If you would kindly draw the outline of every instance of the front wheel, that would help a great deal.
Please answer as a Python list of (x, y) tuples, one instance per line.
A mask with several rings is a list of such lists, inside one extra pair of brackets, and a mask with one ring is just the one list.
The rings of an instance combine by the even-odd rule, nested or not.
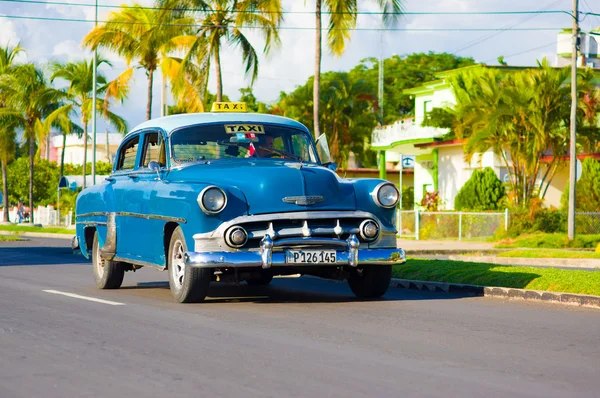
[(384, 295), (389, 287), (391, 281), (392, 271), (392, 265), (367, 265), (360, 269), (352, 270), (348, 279), (349, 287), (356, 296), (362, 298), (378, 298)]
[(202, 301), (206, 297), (213, 274), (212, 269), (197, 268), (189, 267), (185, 265), (184, 255), (187, 250), (185, 239), (181, 227), (177, 227), (172, 234), (169, 246), (168, 256), (169, 284), (172, 295), (177, 302), (184, 303), (189, 303)]
[(93, 240), (92, 255), (93, 272), (96, 285), (99, 289), (117, 289), (121, 286), (124, 276), (125, 271), (122, 263), (108, 260), (102, 259), (100, 253), (100, 246), (98, 238), (98, 232), (95, 232)]

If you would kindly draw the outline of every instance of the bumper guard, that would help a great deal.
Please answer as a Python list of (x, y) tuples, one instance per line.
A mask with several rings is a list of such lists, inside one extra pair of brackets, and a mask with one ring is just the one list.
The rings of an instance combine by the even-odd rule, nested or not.
[(289, 249), (298, 249), (314, 247), (336, 248), (336, 263), (319, 263), (318, 266), (345, 266), (356, 267), (360, 264), (402, 264), (407, 260), (403, 249), (393, 248), (371, 249), (359, 249), (360, 242), (355, 235), (351, 235), (347, 240), (328, 238), (294, 238), (282, 239), (274, 241), (268, 234), (261, 241), (259, 251), (229, 252), (185, 252), (185, 261), (186, 265), (197, 268), (216, 268), (225, 266), (229, 268), (240, 268), (261, 267), (266, 270), (272, 266), (289, 266), (298, 267), (315, 265), (310, 263), (287, 263), (285, 251), (275, 251), (274, 248)]

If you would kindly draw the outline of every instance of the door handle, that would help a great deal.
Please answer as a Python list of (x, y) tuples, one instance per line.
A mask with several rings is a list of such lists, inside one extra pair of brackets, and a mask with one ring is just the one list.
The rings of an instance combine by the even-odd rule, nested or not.
[(104, 179), (106, 180), (104, 181), (113, 182), (116, 180), (114, 177), (108, 177)]
[(139, 177), (139, 175), (135, 174), (129, 174), (128, 177), (132, 179), (138, 179)]

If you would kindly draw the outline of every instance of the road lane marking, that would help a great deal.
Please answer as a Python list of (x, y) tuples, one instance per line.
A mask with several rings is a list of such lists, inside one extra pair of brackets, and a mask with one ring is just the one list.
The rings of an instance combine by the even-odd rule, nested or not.
[(73, 298), (85, 300), (95, 302), (116, 306), (125, 305), (125, 303), (116, 302), (112, 301), (105, 300), (92, 297), (86, 296), (65, 292), (58, 291), (54, 290), (43, 290), (44, 292), (52, 294), (62, 295)]

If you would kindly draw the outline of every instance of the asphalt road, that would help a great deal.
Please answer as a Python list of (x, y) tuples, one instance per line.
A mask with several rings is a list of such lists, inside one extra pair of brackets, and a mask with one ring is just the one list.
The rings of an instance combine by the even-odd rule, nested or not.
[[(600, 311), (543, 304), (391, 289), (382, 301), (356, 301), (345, 284), (308, 278), (282, 278), (265, 288), (213, 284), (207, 303), (184, 305), (173, 302), (166, 284), (167, 274), (148, 269), (126, 274), (124, 288), (116, 291), (99, 291), (94, 287), (90, 264), (71, 254), (66, 240), (31, 239), (27, 242), (0, 242), (0, 397), (252, 397), (476, 397), (591, 397), (600, 395)], [(90, 301), (57, 293), (73, 294), (109, 301)]]

